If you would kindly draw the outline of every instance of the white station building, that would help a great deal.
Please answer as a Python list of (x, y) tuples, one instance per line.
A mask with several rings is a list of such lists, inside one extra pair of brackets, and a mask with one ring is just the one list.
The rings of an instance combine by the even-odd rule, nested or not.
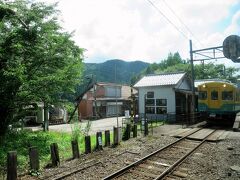
[(147, 115), (158, 115), (160, 116), (166, 114), (183, 114), (191, 112), (191, 105), (192, 101), (191, 94), (191, 82), (186, 73), (184, 72), (180, 72), (178, 73), (173, 73), (153, 75), (149, 75), (145, 76), (137, 82), (134, 86), (138, 90), (139, 114), (142, 114), (146, 112)]

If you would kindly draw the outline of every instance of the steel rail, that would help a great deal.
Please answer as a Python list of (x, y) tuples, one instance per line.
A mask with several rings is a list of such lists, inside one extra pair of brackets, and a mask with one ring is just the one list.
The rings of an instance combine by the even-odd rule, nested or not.
[(153, 180), (158, 180), (163, 178), (176, 168), (178, 166), (189, 156), (204, 143), (206, 142), (207, 138), (213, 134), (213, 133), (217, 131), (215, 130), (208, 135), (194, 148), (189, 152), (186, 154), (172, 165), (167, 169), (160, 175)]
[(199, 131), (204, 128), (200, 128), (195, 131), (181, 138), (176, 141), (161, 148), (144, 157), (137, 161), (136, 161), (129, 165), (113, 173), (108, 176), (103, 178), (102, 180), (107, 180), (118, 177), (119, 176), (123, 174), (133, 167), (134, 167), (141, 163), (150, 157), (153, 156), (158, 153), (179, 142), (191, 135)]

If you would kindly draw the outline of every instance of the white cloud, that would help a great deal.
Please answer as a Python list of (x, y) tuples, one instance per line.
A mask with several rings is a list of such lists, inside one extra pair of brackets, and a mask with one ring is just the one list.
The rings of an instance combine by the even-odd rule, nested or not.
[[(101, 62), (110, 59), (116, 58), (128, 60), (144, 60), (150, 62), (159, 62), (161, 59), (166, 58), (168, 53), (179, 51), (184, 58), (189, 58), (189, 41), (185, 38), (167, 22), (165, 18), (161, 15), (145, 0), (86, 0), (61, 0), (59, 3), (59, 8), (62, 12), (63, 26), (69, 31), (75, 31), (74, 39), (80, 47), (87, 49), (86, 56), (86, 62), (95, 61)], [(231, 6), (238, 2), (238, 0), (203, 0), (199, 1), (185, 0), (165, 0), (168, 4), (182, 20), (199, 40), (205, 45), (202, 48), (212, 46), (220, 46), (226, 34), (239, 30), (240, 12), (236, 13), (232, 20), (231, 24), (224, 33), (223, 31), (216, 32), (215, 26), (229, 15)], [(193, 39), (194, 48), (200, 48), (196, 40), (177, 19), (166, 6), (162, 0), (152, 0), (159, 9), (187, 36)], [(54, 2), (54, 0), (44, 0), (50, 2)]]
[(225, 35), (237, 34), (240, 35), (240, 10), (236, 12), (233, 17), (230, 25), (225, 31)]

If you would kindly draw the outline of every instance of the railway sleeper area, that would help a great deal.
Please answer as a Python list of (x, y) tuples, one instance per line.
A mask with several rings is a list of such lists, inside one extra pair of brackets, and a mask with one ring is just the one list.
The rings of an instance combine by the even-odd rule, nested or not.
[[(209, 131), (209, 133), (205, 133), (206, 129), (196, 128), (187, 135), (183, 136), (178, 140), (162, 148), (161, 148), (154, 152), (136, 161), (122, 169), (108, 176), (103, 180), (112, 179), (121, 179), (119, 180), (126, 179), (158, 179), (169, 178), (168, 175), (172, 176), (183, 177), (187, 177), (187, 173), (179, 170), (175, 171), (176, 167), (178, 167), (187, 158), (202, 145), (206, 142), (208, 138), (214, 134), (216, 130)], [(204, 131), (205, 136), (201, 136), (203, 139), (199, 141), (193, 140), (188, 140), (192, 136), (197, 137), (200, 131)]]
[[(37, 179), (65, 179), (69, 180), (76, 179), (149, 179), (164, 179), (168, 180), (189, 179), (193, 180), (198, 179), (240, 179), (240, 133), (228, 129), (197, 126), (184, 128), (180, 125), (170, 125), (166, 124), (155, 129), (152, 135), (146, 136), (139, 136), (136, 138), (131, 138), (129, 141), (121, 142), (121, 145), (116, 148), (108, 147), (104, 147), (103, 151), (100, 151), (85, 155), (81, 155), (79, 159), (63, 163), (57, 169), (48, 169), (40, 175)], [(36, 179), (28, 176), (26, 179)]]

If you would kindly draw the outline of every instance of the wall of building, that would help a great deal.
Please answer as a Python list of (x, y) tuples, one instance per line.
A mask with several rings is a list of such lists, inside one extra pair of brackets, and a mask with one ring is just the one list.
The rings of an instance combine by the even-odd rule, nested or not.
[(178, 83), (175, 87), (177, 89), (191, 90), (191, 87), (189, 82), (187, 78), (184, 78), (179, 82)]
[(139, 114), (144, 113), (144, 107), (145, 109), (144, 100), (144, 95), (148, 93), (146, 92), (150, 92), (153, 91), (154, 93), (154, 98), (157, 99), (167, 99), (167, 113), (174, 113), (176, 110), (175, 105), (176, 107), (175, 100), (175, 91), (174, 91), (172, 86), (160, 86), (156, 87), (143, 87), (139, 88)]
[(96, 96), (97, 98), (101, 98), (105, 96), (105, 90), (103, 86), (97, 86), (96, 91)]
[(88, 100), (84, 100), (86, 99), (82, 100), (79, 106), (79, 114), (78, 112), (79, 116), (79, 120), (82, 119), (90, 117), (93, 115), (92, 108), (93, 110), (93, 102)]

